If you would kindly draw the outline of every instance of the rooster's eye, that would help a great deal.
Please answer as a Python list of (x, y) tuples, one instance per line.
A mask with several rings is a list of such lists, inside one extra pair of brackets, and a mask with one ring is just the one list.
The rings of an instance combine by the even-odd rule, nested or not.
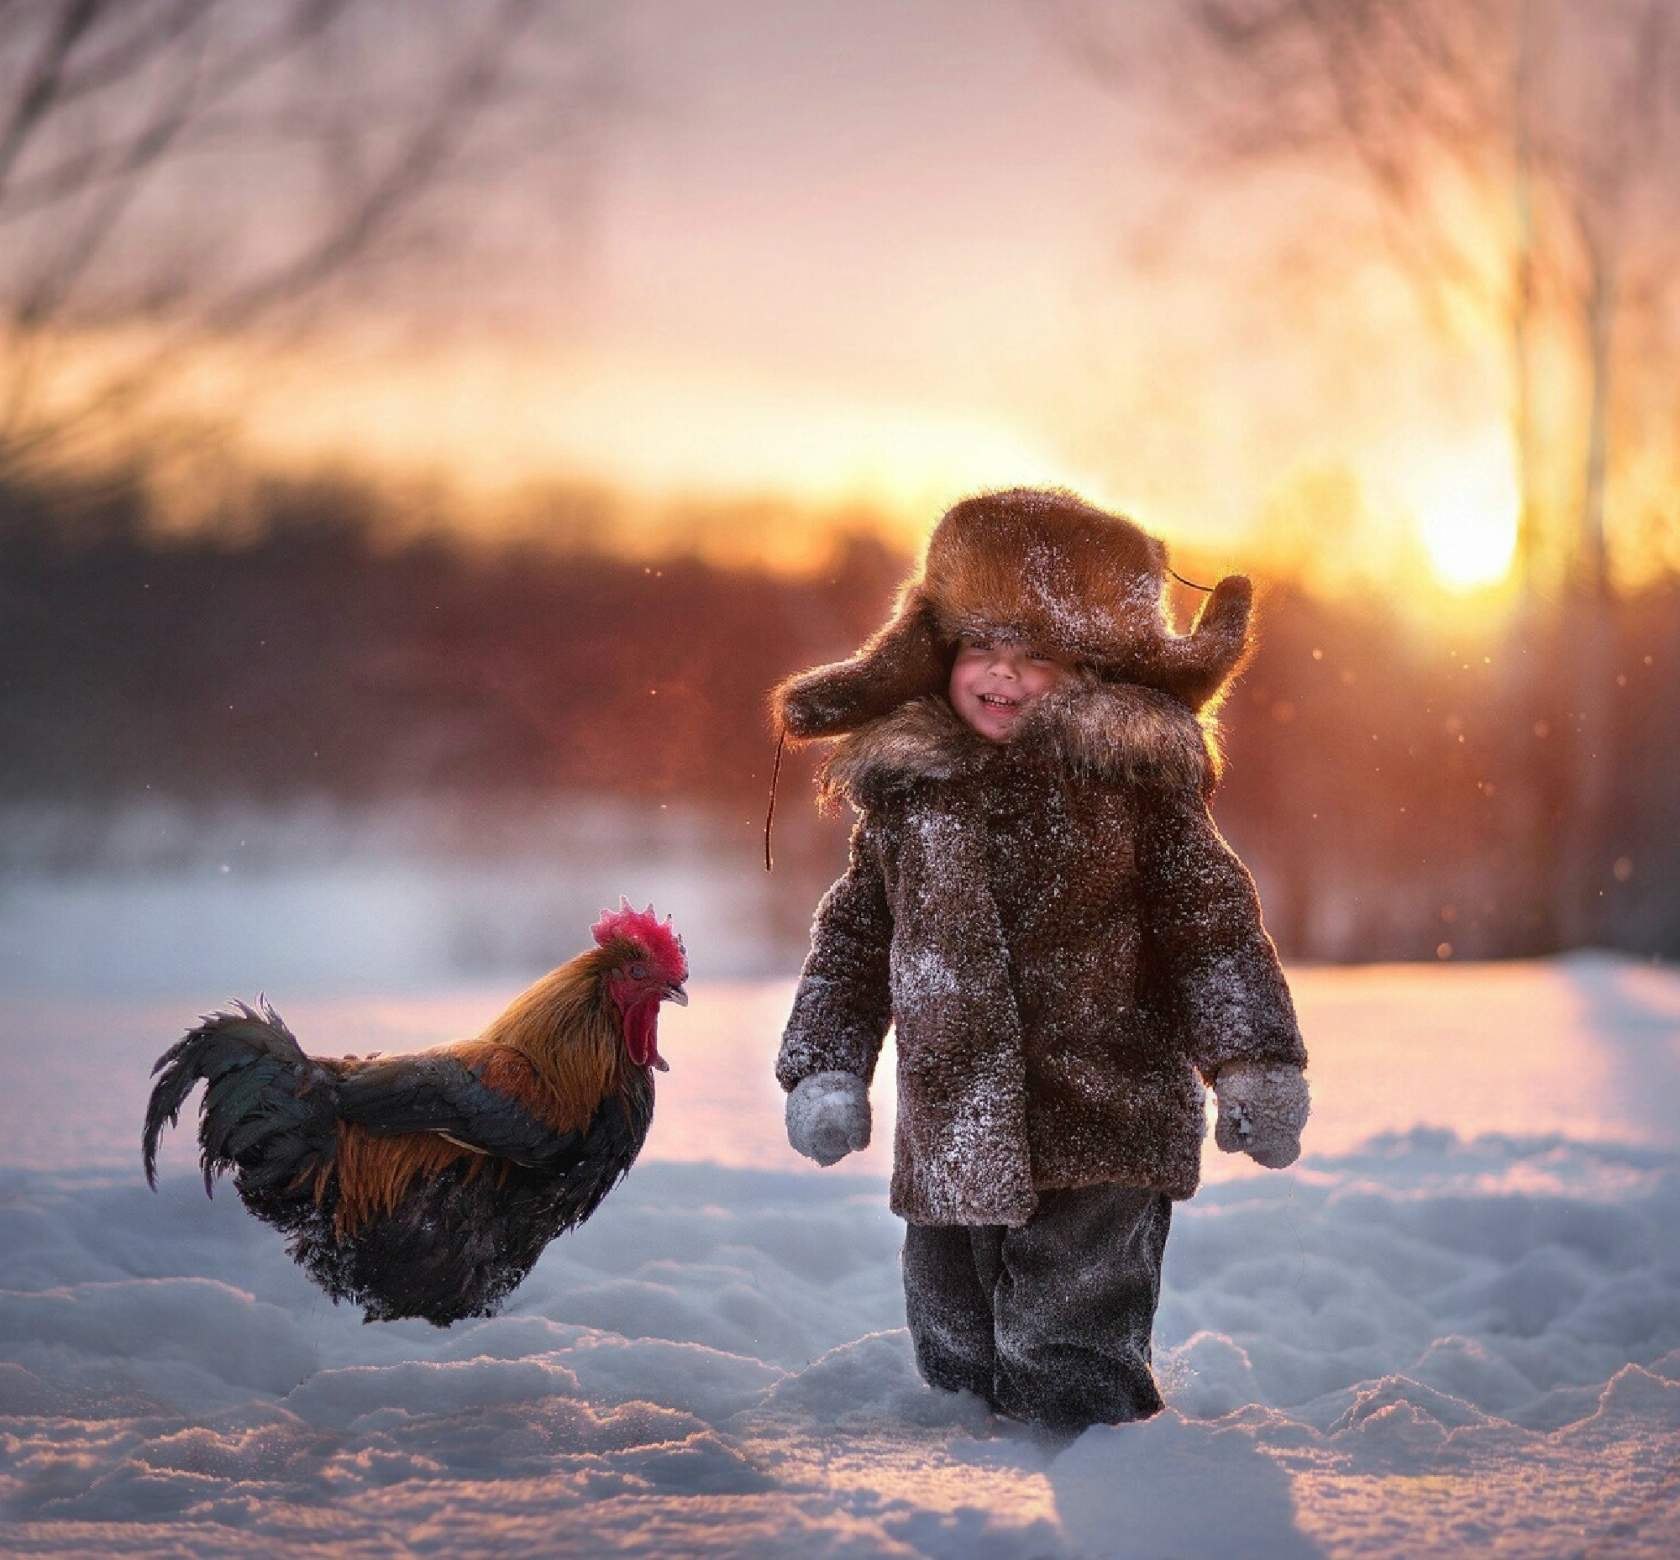
[(633, 979), (640, 980), (645, 979), (647, 974), (647, 969), (645, 964), (639, 962), (631, 965), (630, 969), (630, 974)]

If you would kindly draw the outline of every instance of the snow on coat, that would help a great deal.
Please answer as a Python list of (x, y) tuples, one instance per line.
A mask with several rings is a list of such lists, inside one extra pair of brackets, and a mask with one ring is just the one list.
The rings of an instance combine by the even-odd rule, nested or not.
[(844, 1070), (870, 1080), (888, 1025), (896, 1019), (899, 1097), (892, 1209), (917, 1224), (1021, 1224), (1033, 1214), (1038, 1190), (1118, 1181), (1188, 1198), (1199, 1181), (1204, 1080), (1235, 1060), (1306, 1064), (1291, 1000), (1248, 874), (1218, 833), (1205, 807), (1202, 732), (1191, 712), (1155, 691), (1083, 678), (1041, 699), (1012, 744), (994, 746), (969, 729), (940, 697), (920, 699), (841, 740), (828, 775), (860, 808), (848, 871), (823, 900), (776, 1069), (784, 1089), (817, 1071)]

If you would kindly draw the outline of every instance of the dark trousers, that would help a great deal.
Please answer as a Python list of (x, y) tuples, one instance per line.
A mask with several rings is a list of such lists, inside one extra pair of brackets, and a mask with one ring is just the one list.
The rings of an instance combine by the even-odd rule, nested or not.
[(920, 1373), (931, 1386), (974, 1391), (1004, 1414), (1061, 1431), (1149, 1417), (1163, 1406), (1151, 1372), (1151, 1334), (1171, 1213), (1170, 1199), (1150, 1189), (1107, 1185), (1040, 1192), (1038, 1210), (1024, 1227), (907, 1225), (902, 1265), (909, 1327)]

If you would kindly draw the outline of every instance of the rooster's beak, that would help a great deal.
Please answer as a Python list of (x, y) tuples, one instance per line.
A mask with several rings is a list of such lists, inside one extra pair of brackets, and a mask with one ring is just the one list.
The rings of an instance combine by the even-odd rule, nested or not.
[(682, 985), (678, 984), (667, 987), (664, 995), (665, 999), (673, 1002), (680, 1006), (688, 1006), (689, 997)]

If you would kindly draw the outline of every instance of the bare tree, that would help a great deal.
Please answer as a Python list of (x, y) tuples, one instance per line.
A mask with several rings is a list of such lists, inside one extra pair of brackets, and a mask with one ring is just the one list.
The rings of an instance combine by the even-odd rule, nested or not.
[[(458, 198), (502, 163), (514, 140), (560, 139), (575, 128), (565, 117), (589, 96), (588, 62), (554, 43), (570, 27), (559, 0), (504, 0), (466, 8), (417, 0), (0, 0), (0, 479), (86, 461), (92, 449), (119, 455), (157, 438), (170, 419), (166, 391), (185, 350), (295, 330), (357, 271), (414, 247), (445, 188)], [(509, 104), (525, 113), (518, 137), (509, 132)]]
[[(1176, 108), (1191, 129), (1196, 170), (1221, 179), (1293, 161), (1346, 169), (1374, 199), (1389, 251), (1443, 328), (1463, 314), (1500, 322), (1507, 347), (1510, 422), (1520, 488), (1518, 566), (1530, 603), (1519, 633), (1528, 657), (1527, 703), (1536, 733), (1567, 749), (1560, 762), (1534, 764), (1525, 850), (1539, 945), (1591, 941), (1610, 864), (1607, 845), (1615, 665), (1610, 513), (1616, 478), (1618, 415), (1637, 394), (1657, 392), (1672, 423), (1672, 383), (1634, 384), (1632, 374), (1673, 302), (1680, 209), (1680, 24), (1668, 0), (1611, 0), (1585, 7), (1558, 0), (1188, 0), (1144, 32), (1157, 59), (1171, 53)], [(1070, 0), (1053, 8), (1061, 32), (1096, 78), (1132, 89), (1139, 79), (1137, 51), (1101, 7)]]

